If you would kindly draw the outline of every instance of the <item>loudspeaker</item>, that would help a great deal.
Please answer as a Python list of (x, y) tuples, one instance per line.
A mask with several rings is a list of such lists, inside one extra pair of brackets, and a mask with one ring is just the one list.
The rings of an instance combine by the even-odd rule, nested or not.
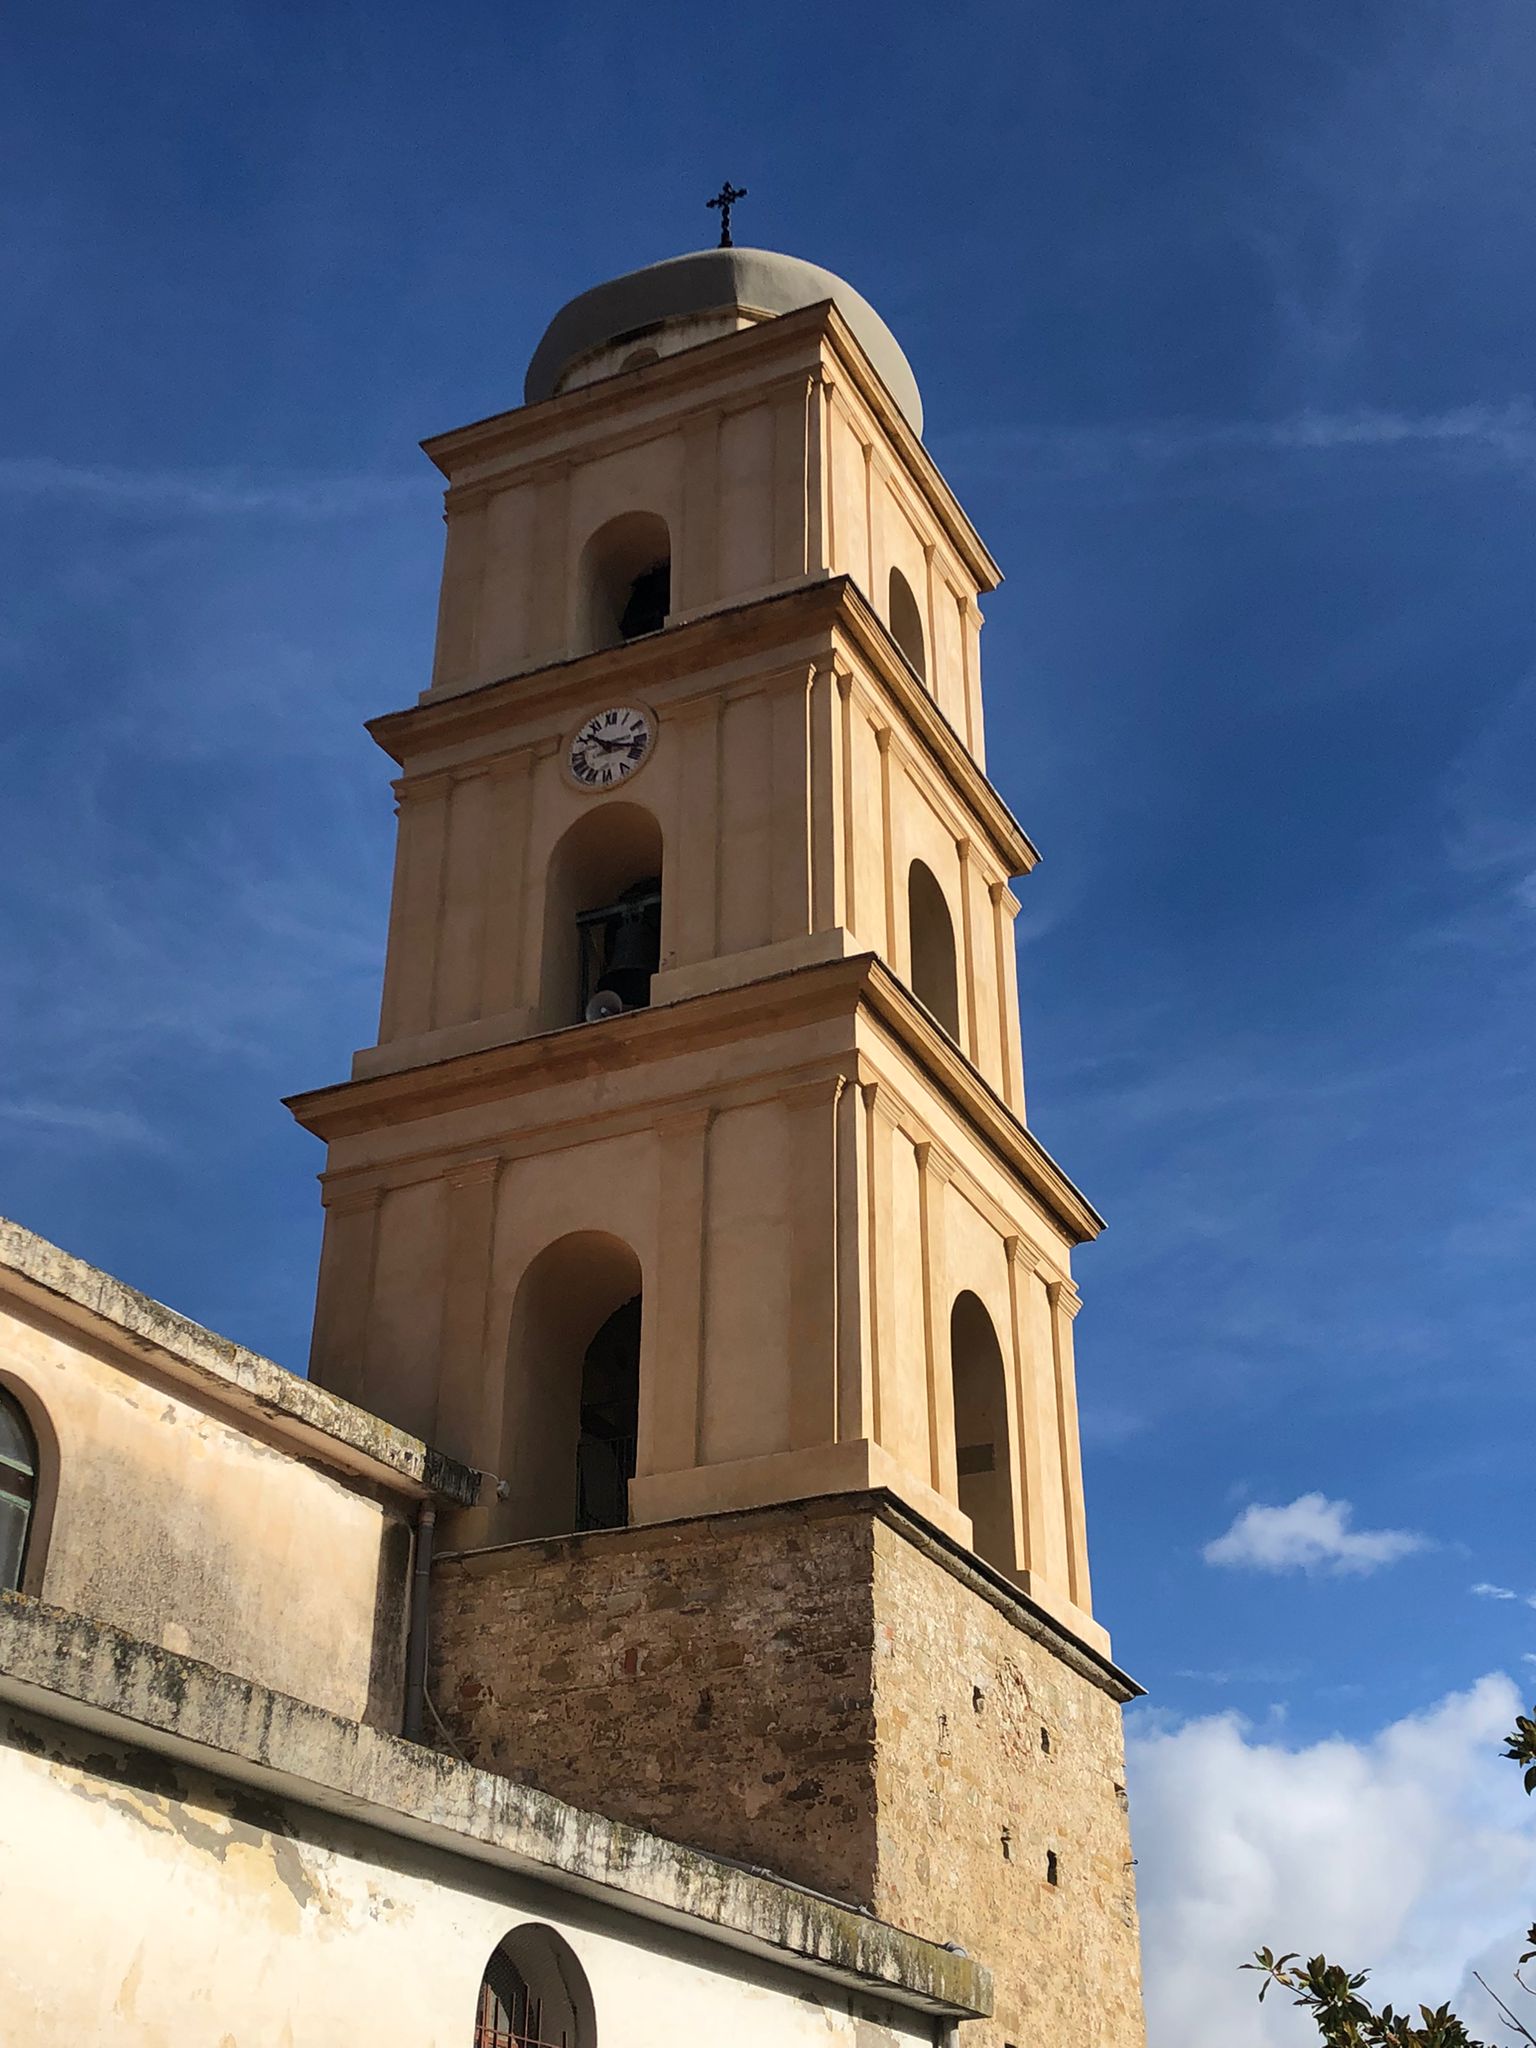
[(587, 1002), (584, 1014), (586, 1022), (596, 1022), (622, 1014), (626, 1006), (621, 996), (612, 988), (600, 987)]

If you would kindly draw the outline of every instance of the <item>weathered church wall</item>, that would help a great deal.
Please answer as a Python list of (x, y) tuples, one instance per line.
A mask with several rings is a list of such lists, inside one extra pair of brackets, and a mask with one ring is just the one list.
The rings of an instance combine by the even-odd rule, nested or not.
[(482, 1972), (494, 1946), (528, 1921), (555, 1928), (572, 1946), (590, 1983), (601, 2048), (675, 2048), (678, 2042), (732, 2042), (732, 2048), (913, 2048), (934, 2038), (931, 2026), (882, 2003), (861, 2003), (831, 1986), (480, 1863), (316, 1814), (46, 1719), (0, 1707), (0, 2034), (8, 2048), (297, 2048), (469, 2048)]
[(42, 1470), (24, 1589), (56, 1607), (95, 1617), (156, 1645), (196, 1657), (346, 1716), (397, 1726), (401, 1708), (410, 1532), (404, 1504), (389, 1503), (269, 1440), (249, 1422), (225, 1419), (135, 1355), (122, 1360), (60, 1320), (0, 1298), (0, 1381), (20, 1400), (39, 1442)]

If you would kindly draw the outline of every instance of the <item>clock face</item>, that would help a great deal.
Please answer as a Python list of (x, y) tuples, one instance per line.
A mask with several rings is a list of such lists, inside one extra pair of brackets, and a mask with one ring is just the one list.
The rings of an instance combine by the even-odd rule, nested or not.
[(568, 745), (568, 764), (571, 777), (583, 788), (598, 790), (614, 787), (632, 775), (646, 760), (654, 741), (654, 726), (648, 714), (633, 705), (613, 707), (596, 712), (579, 727)]

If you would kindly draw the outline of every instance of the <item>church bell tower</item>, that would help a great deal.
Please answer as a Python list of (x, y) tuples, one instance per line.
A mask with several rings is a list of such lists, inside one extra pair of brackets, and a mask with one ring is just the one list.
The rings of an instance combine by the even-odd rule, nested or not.
[(398, 766), (398, 841), (379, 1038), (344, 1081), (290, 1105), (329, 1148), (312, 1377), (489, 1474), (481, 1505), (439, 1532), (431, 1698), (464, 1755), (577, 1803), (779, 1872), (978, 1956), (996, 1975), (997, 2015), (966, 2030), (979, 2043), (1135, 2048), (1142, 2038), (1119, 1708), (1133, 1694), (1091, 1609), (1074, 1380), (1072, 1251), (1100, 1221), (1026, 1125), (1012, 921), (1035, 850), (985, 775), (978, 604), (999, 571), (924, 447), (918, 386), (890, 330), (845, 282), (797, 259), (723, 246), (599, 285), (557, 313), (530, 363), (523, 406), (425, 444), (447, 481), (445, 561), (433, 678), (416, 703), (369, 728)]

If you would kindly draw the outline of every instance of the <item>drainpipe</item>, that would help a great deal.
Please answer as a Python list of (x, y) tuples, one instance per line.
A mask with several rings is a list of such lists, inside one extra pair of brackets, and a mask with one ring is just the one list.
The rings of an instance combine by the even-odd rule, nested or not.
[(436, 1509), (428, 1502), (421, 1503), (416, 1524), (407, 1647), (403, 1738), (419, 1743), (422, 1739), (426, 1694), (430, 1582)]

